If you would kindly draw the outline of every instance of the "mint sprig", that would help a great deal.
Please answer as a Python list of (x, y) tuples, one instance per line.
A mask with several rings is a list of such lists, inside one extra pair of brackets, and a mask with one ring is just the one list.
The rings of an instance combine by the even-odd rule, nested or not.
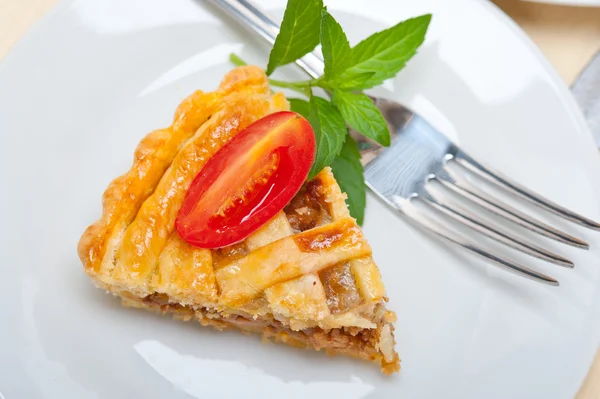
[(388, 29), (374, 34), (357, 44), (352, 50), (352, 60), (348, 68), (343, 71), (335, 81), (339, 83), (353, 79), (357, 76), (365, 73), (374, 72), (373, 76), (361, 84), (357, 85), (352, 89), (359, 90), (365, 89), (380, 85), (384, 81), (395, 76), (405, 65), (408, 60), (415, 54), (418, 48), (423, 43), (432, 15), (424, 15), (404, 21)]
[(309, 114), (308, 119), (315, 133), (316, 145), (316, 153), (314, 162), (309, 173), (308, 179), (312, 179), (324, 168), (332, 163), (335, 158), (340, 152), (347, 135), (347, 128), (341, 113), (332, 103), (321, 97), (312, 96), (310, 100)]
[(344, 71), (351, 61), (351, 47), (344, 31), (339, 23), (328, 13), (326, 8), (323, 8), (321, 15), (321, 41), (325, 67), (324, 70), (324, 80), (332, 80), (340, 71)]
[[(280, 30), (269, 56), (266, 72), (269, 76), (279, 67), (295, 61), (310, 52), (321, 43), (325, 67), (323, 76), (316, 79), (294, 82), (270, 79), (270, 85), (296, 91), (309, 99), (290, 99), (291, 109), (307, 118), (315, 131), (317, 149), (314, 163), (309, 174), (310, 179), (325, 167), (331, 165), (334, 174), (342, 190), (347, 193), (350, 213), (361, 224), (364, 216), (365, 200), (365, 185), (359, 150), (355, 142), (348, 134), (347, 126), (384, 146), (390, 146), (390, 135), (386, 121), (379, 110), (368, 97), (360, 92), (378, 85), (395, 76), (415, 54), (423, 42), (431, 19), (429, 14), (406, 20), (366, 38), (352, 48), (343, 29), (320, 0), (288, 0)], [(331, 101), (313, 94), (314, 87), (324, 89), (331, 97)], [(238, 56), (232, 54), (231, 59), (235, 65), (245, 64)]]
[(356, 143), (352, 137), (348, 135), (340, 152), (331, 165), (333, 173), (342, 191), (347, 194), (347, 202), (351, 215), (356, 219), (358, 224), (362, 225), (364, 218), (364, 214), (366, 203), (366, 188), (363, 175), (363, 167), (360, 161), (360, 155), (358, 147)]
[(278, 67), (291, 63), (315, 49), (320, 40), (319, 31), (321, 12), (323, 8), (323, 4), (322, 0), (288, 0), (281, 27), (270, 54), (266, 72), (268, 76)]
[(390, 135), (387, 123), (379, 110), (368, 96), (361, 93), (357, 94), (342, 90), (334, 90), (332, 98), (332, 102), (340, 111), (347, 124), (353, 129), (365, 136), (372, 139), (385, 147), (390, 145)]
[(303, 116), (304, 118), (309, 119), (310, 111), (310, 103), (307, 101), (303, 99), (293, 98), (289, 98), (288, 101), (290, 104), (290, 108), (292, 111), (297, 113)]

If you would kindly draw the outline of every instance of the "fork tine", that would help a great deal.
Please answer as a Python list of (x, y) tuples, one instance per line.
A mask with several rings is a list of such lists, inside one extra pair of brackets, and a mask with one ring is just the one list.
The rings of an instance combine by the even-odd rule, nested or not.
[(498, 173), (487, 168), (464, 153), (460, 152), (454, 158), (458, 164), (475, 173), (481, 177), (497, 185), (506, 189), (512, 193), (537, 205), (555, 214), (582, 226), (595, 230), (600, 230), (600, 224), (585, 217), (569, 210), (553, 202)]
[[(534, 232), (555, 240), (578, 248), (589, 249), (589, 244), (582, 240), (572, 236), (534, 218), (529, 216), (505, 203), (489, 195), (462, 179), (452, 182), (441, 174), (436, 176), (436, 180), (445, 187), (477, 204), (485, 209), (490, 211)], [(448, 173), (452, 174), (450, 171), (446, 170)]]
[(456, 205), (453, 208), (446, 203), (442, 203), (428, 191), (429, 195), (422, 198), (428, 205), (450, 217), (456, 221), (465, 225), (487, 236), (512, 248), (520, 251), (529, 255), (564, 267), (573, 268), (574, 264), (569, 260), (559, 255), (555, 254), (525, 240), (517, 238), (505, 230), (488, 226), (484, 221), (465, 209)]
[(394, 205), (401, 210), (407, 217), (411, 221), (431, 232), (472, 252), (492, 262), (495, 266), (518, 275), (547, 285), (558, 286), (559, 282), (553, 278), (511, 261), (498, 255), (493, 254), (478, 246), (460, 234), (452, 232), (423, 214), (408, 200), (397, 197)]

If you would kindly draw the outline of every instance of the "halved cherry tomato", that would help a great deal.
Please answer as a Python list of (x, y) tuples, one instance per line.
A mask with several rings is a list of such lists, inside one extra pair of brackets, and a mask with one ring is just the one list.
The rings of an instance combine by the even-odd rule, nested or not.
[(314, 133), (308, 121), (298, 114), (291, 112), (279, 112), (267, 116), (253, 123), (241, 131), (209, 160), (192, 182), (176, 220), (176, 228), (182, 238), (192, 245), (203, 248), (220, 248), (243, 240), (267, 222), (288, 204), (301, 187), (307, 177), (315, 156), (315, 140)]

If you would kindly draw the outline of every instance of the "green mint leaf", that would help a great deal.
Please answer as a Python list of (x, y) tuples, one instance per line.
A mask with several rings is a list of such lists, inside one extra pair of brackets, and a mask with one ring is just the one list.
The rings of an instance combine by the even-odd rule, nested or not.
[(304, 118), (309, 119), (310, 111), (310, 104), (308, 101), (301, 99), (295, 98), (291, 98), (289, 99), (288, 99), (290, 106), (291, 111), (295, 112), (303, 116)]
[(331, 91), (335, 89), (348, 90), (353, 91), (354, 87), (358, 87), (364, 84), (372, 78), (376, 74), (373, 72), (366, 72), (364, 73), (358, 74), (350, 77), (350, 78), (343, 81), (331, 80), (319, 79), (314, 82), (314, 86), (320, 87), (327, 91)]
[(354, 88), (362, 86), (366, 84), (372, 79), (375, 74), (374, 72), (364, 72), (366, 73), (361, 73), (353, 75), (342, 81), (338, 83), (334, 82), (332, 86), (339, 89), (346, 90), (354, 90)]
[(356, 94), (349, 92), (338, 90), (333, 92), (332, 101), (338, 108), (347, 124), (355, 130), (367, 137), (372, 139), (384, 146), (390, 146), (390, 135), (387, 123), (380, 111), (369, 97), (364, 94)]
[(370, 88), (380, 84), (387, 79), (394, 77), (405, 65), (408, 60), (415, 54), (418, 48), (423, 42), (432, 16), (428, 14), (422, 16), (406, 20), (390, 28), (374, 34), (357, 44), (351, 51), (352, 59), (347, 69), (335, 79), (339, 82), (355, 79), (356, 76), (368, 72), (375, 72), (371, 78), (352, 88), (358, 90)]
[(339, 153), (347, 135), (347, 129), (340, 111), (328, 101), (322, 97), (313, 96), (310, 100), (310, 111), (308, 119), (315, 133), (316, 145), (316, 153), (314, 162), (309, 173), (309, 180), (316, 176), (321, 170), (330, 164)]
[(358, 224), (362, 225), (364, 218), (364, 214), (366, 203), (366, 192), (362, 165), (360, 161), (360, 154), (356, 143), (352, 137), (348, 136), (339, 154), (334, 160), (331, 166), (334, 175), (342, 191), (348, 195), (347, 202), (351, 216), (355, 218)]
[(325, 79), (335, 76), (335, 74), (345, 70), (350, 60), (351, 49), (345, 33), (340, 25), (328, 12), (324, 7), (321, 14), (321, 41), (325, 67), (324, 72)]
[(319, 44), (320, 38), (320, 27), (321, 11), (323, 8), (323, 4), (322, 0), (288, 0), (281, 26), (270, 54), (266, 72), (268, 76), (278, 67), (292, 62), (312, 51)]

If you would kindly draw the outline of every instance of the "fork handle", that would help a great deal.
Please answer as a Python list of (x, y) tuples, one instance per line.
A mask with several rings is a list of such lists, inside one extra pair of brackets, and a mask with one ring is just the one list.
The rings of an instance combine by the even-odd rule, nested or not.
[[(256, 32), (270, 43), (274, 45), (276, 37), (279, 32), (280, 27), (253, 2), (248, 0), (212, 0), (210, 1), (229, 15), (235, 18), (238, 22)], [(303, 71), (313, 78), (317, 78), (322, 75), (324, 68), (324, 63), (322, 57), (314, 51), (295, 62)]]

